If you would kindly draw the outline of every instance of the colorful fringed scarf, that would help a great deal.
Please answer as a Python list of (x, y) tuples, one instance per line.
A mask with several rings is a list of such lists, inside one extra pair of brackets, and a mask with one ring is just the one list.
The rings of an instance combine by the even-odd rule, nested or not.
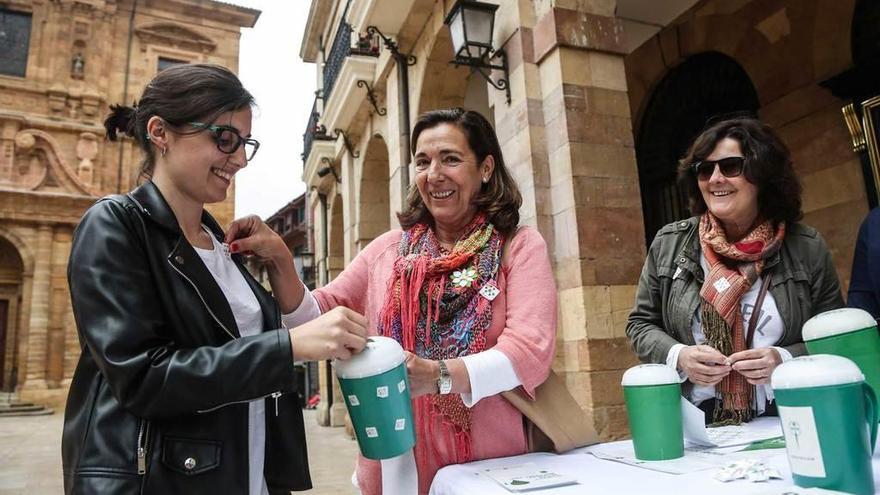
[[(381, 312), (378, 331), (380, 335), (391, 337), (400, 342), (404, 349), (426, 359), (435, 360), (451, 359), (479, 352), (486, 348), (485, 333), (492, 322), (491, 301), (479, 294), (483, 286), (495, 286), (504, 239), (483, 214), (477, 214), (449, 253), (444, 253), (432, 229), (427, 224), (418, 224), (403, 232), (388, 292)], [(470, 411), (463, 403), (459, 394), (433, 394), (416, 399), (416, 416), (434, 441), (451, 441), (458, 463), (471, 461)], [(434, 418), (440, 415), (444, 432), (433, 433)], [(423, 441), (420, 448), (428, 448), (431, 441)]]
[[(700, 219), (699, 232), (701, 247), (709, 267), (701, 292), (701, 325), (707, 344), (727, 356), (746, 349), (745, 323), (741, 310), (741, 299), (760, 276), (766, 260), (780, 249), (785, 233), (785, 223), (780, 223), (776, 228), (770, 220), (760, 223), (740, 241), (733, 243), (728, 241), (723, 227), (711, 213), (707, 212)], [(754, 389), (741, 374), (732, 371), (720, 382), (721, 406), (715, 408), (714, 423), (737, 424), (751, 419)]]

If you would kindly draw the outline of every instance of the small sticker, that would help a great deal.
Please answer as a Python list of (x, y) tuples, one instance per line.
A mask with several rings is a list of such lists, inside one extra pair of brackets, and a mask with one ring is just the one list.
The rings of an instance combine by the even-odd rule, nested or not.
[(812, 407), (777, 406), (786, 443), (786, 448), (792, 472), (798, 475), (817, 478), (826, 478), (826, 473), (815, 420)]
[(349, 404), (352, 406), (359, 406), (359, 401), (356, 395), (348, 395)]
[(722, 293), (726, 290), (731, 286), (730, 282), (724, 277), (722, 277), (713, 284), (713, 286), (718, 293)]
[(382, 398), (387, 398), (389, 395), (389, 390), (387, 386), (382, 386), (376, 388), (377, 397)]
[(495, 286), (494, 282), (490, 281), (483, 286), (479, 292), (481, 296), (490, 301), (492, 301), (497, 297), (501, 290), (496, 286)]
[(365, 430), (368, 437), (369, 438), (376, 438), (379, 436), (377, 428), (373, 427), (366, 427)]
[(403, 393), (406, 389), (406, 384), (404, 380), (401, 380), (398, 384), (397, 386), (398, 390), (399, 393)]
[(397, 431), (401, 431), (405, 429), (405, 425), (406, 421), (405, 418), (401, 418), (396, 420), (395, 425), (395, 430)]

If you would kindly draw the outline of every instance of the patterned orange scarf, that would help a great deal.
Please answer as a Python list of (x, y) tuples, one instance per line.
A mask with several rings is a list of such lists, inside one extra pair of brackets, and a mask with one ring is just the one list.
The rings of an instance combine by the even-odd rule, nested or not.
[[(707, 212), (700, 219), (699, 232), (701, 248), (709, 267), (701, 292), (701, 325), (707, 344), (727, 356), (747, 348), (744, 320), (741, 310), (741, 299), (762, 273), (766, 260), (780, 249), (785, 233), (784, 221), (774, 228), (774, 222), (767, 220), (759, 223), (740, 241), (733, 243), (728, 241), (724, 228), (711, 213)], [(715, 408), (714, 423), (737, 424), (751, 419), (754, 389), (740, 373), (732, 372), (720, 382), (721, 406)]]

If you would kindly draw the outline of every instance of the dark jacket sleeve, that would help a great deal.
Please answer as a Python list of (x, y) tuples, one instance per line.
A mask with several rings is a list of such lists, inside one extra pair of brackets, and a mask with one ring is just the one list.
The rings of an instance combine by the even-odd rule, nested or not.
[(259, 335), (237, 339), (218, 346), (183, 348), (175, 343), (178, 332), (165, 318), (158, 296), (160, 288), (151, 272), (145, 249), (138, 234), (137, 220), (116, 201), (104, 200), (92, 207), (83, 218), (74, 236), (68, 269), (73, 309), (83, 350), (91, 355), (119, 403), (133, 414), (144, 418), (165, 417), (193, 413), (229, 402), (258, 398), (276, 391), (290, 391), (294, 386), (292, 367), (293, 360), (288, 331), (282, 330), (265, 332)]
[[(810, 301), (809, 312), (803, 316), (809, 318), (823, 312), (838, 309), (844, 306), (840, 284), (836, 269), (833, 263), (831, 254), (823, 238), (819, 233), (815, 232), (814, 237), (807, 245), (807, 254), (806, 265), (810, 272)], [(795, 357), (807, 354), (806, 347), (802, 340), (802, 335), (798, 329), (798, 342), (782, 346)]]
[(811, 282), (811, 295), (813, 303), (812, 316), (823, 312), (840, 308), (844, 306), (840, 284), (836, 269), (834, 265), (830, 251), (821, 235), (817, 233), (816, 240), (811, 258), (813, 262), (813, 268)]
[(637, 355), (642, 362), (653, 363), (665, 363), (670, 349), (679, 342), (664, 329), (662, 291), (657, 269), (657, 258), (661, 251), (662, 236), (658, 233), (649, 249), (639, 280), (634, 306), (627, 320), (626, 333)]
[(855, 247), (850, 282), (847, 299), (847, 303), (849, 307), (862, 309), (868, 312), (876, 319), (880, 314), (880, 306), (877, 299), (877, 292), (872, 282), (872, 272), (874, 268), (871, 259), (872, 224), (880, 217), (880, 209), (874, 209), (867, 217), (861, 225)]

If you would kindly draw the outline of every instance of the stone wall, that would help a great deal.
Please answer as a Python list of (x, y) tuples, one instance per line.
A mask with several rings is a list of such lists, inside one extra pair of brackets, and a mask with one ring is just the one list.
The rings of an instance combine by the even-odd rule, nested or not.
[(859, 226), (867, 211), (864, 182), (858, 156), (852, 152), (851, 140), (841, 113), (844, 103), (818, 84), (851, 66), (850, 35), (854, 1), (809, 0), (731, 2), (713, 0), (701, 2), (625, 58), (629, 101), (637, 127), (654, 88), (667, 72), (691, 55), (711, 51), (720, 52), (733, 58), (747, 73), (757, 91), (760, 102), (759, 116), (777, 130), (792, 152), (793, 161), (804, 187), (803, 204), (804, 222), (816, 228), (825, 238), (831, 250), (844, 290), (848, 287), (854, 245)]
[[(745, 69), (758, 91), (762, 117), (779, 131), (791, 148), (804, 185), (805, 222), (818, 228), (828, 241), (845, 285), (856, 231), (866, 209), (863, 183), (840, 111), (841, 103), (817, 84), (848, 67), (852, 0), (700, 1), (639, 48), (627, 54), (623, 20), (616, 16), (616, 0), (524, 0), (497, 2), (494, 46), (503, 46), (508, 59), (511, 100), (508, 105), (505, 93), (486, 84), (486, 111), (495, 124), (505, 161), (522, 192), (521, 223), (537, 227), (548, 243), (558, 290), (559, 316), (555, 370), (563, 375), (571, 391), (604, 440), (628, 434), (620, 381), (623, 371), (637, 361), (623, 332), (646, 251), (639, 176), (633, 140), (651, 93), (667, 72), (690, 55), (712, 50), (728, 55)], [(449, 64), (453, 56), (449, 32), (443, 21), (454, 1), (407, 0), (409, 11), (381, 11), (374, 0), (364, 0), (353, 6), (366, 25), (378, 25), (396, 41), (400, 52), (418, 59), (408, 70), (410, 115), (401, 112), (397, 64), (384, 47), (368, 82), (378, 91), (387, 116), (376, 116), (360, 88), (346, 94), (336, 86), (332, 95), (358, 107), (357, 116), (346, 123), (345, 133), (353, 138), (360, 157), (347, 155), (338, 143), (306, 156), (305, 182), (328, 193), (327, 179), (314, 175), (322, 158), (339, 167), (343, 185), (331, 188), (354, 205), (343, 212), (346, 233), (369, 231), (378, 221), (365, 199), (376, 191), (377, 183), (363, 181), (367, 143), (380, 134), (388, 151), (388, 193), (391, 215), (401, 207), (401, 174), (412, 172), (401, 129), (407, 116), (412, 123), (421, 111), (461, 104), (475, 92), (469, 71)], [(315, 33), (307, 34), (302, 53), (317, 53), (318, 31), (329, 40), (344, 11), (345, 2), (337, 1), (316, 20)], [(359, 235), (347, 234), (345, 262), (363, 246)], [(370, 19), (370, 11), (383, 13)]]
[[(3, 245), (25, 264), (20, 280), (2, 281), (0, 297), (9, 301), (15, 310), (7, 321), (4, 368), (0, 371), (4, 390), (16, 390), (23, 399), (61, 406), (80, 351), (69, 299), (66, 271), (73, 231), (82, 214), (99, 196), (128, 190), (137, 185), (141, 155), (129, 138), (115, 144), (105, 140), (102, 120), (110, 103), (133, 103), (158, 69), (159, 59), (217, 63), (237, 70), (240, 27), (254, 25), (260, 12), (219, 2), (197, 0), (140, 2), (132, 17), (132, 0), (100, 0), (53, 2), (26, 0), (12, 0), (2, 3), (5, 9), (32, 15), (26, 74), (22, 77), (0, 75), (0, 234), (8, 243)], [(233, 220), (234, 188), (225, 202), (209, 207), (223, 225)]]

